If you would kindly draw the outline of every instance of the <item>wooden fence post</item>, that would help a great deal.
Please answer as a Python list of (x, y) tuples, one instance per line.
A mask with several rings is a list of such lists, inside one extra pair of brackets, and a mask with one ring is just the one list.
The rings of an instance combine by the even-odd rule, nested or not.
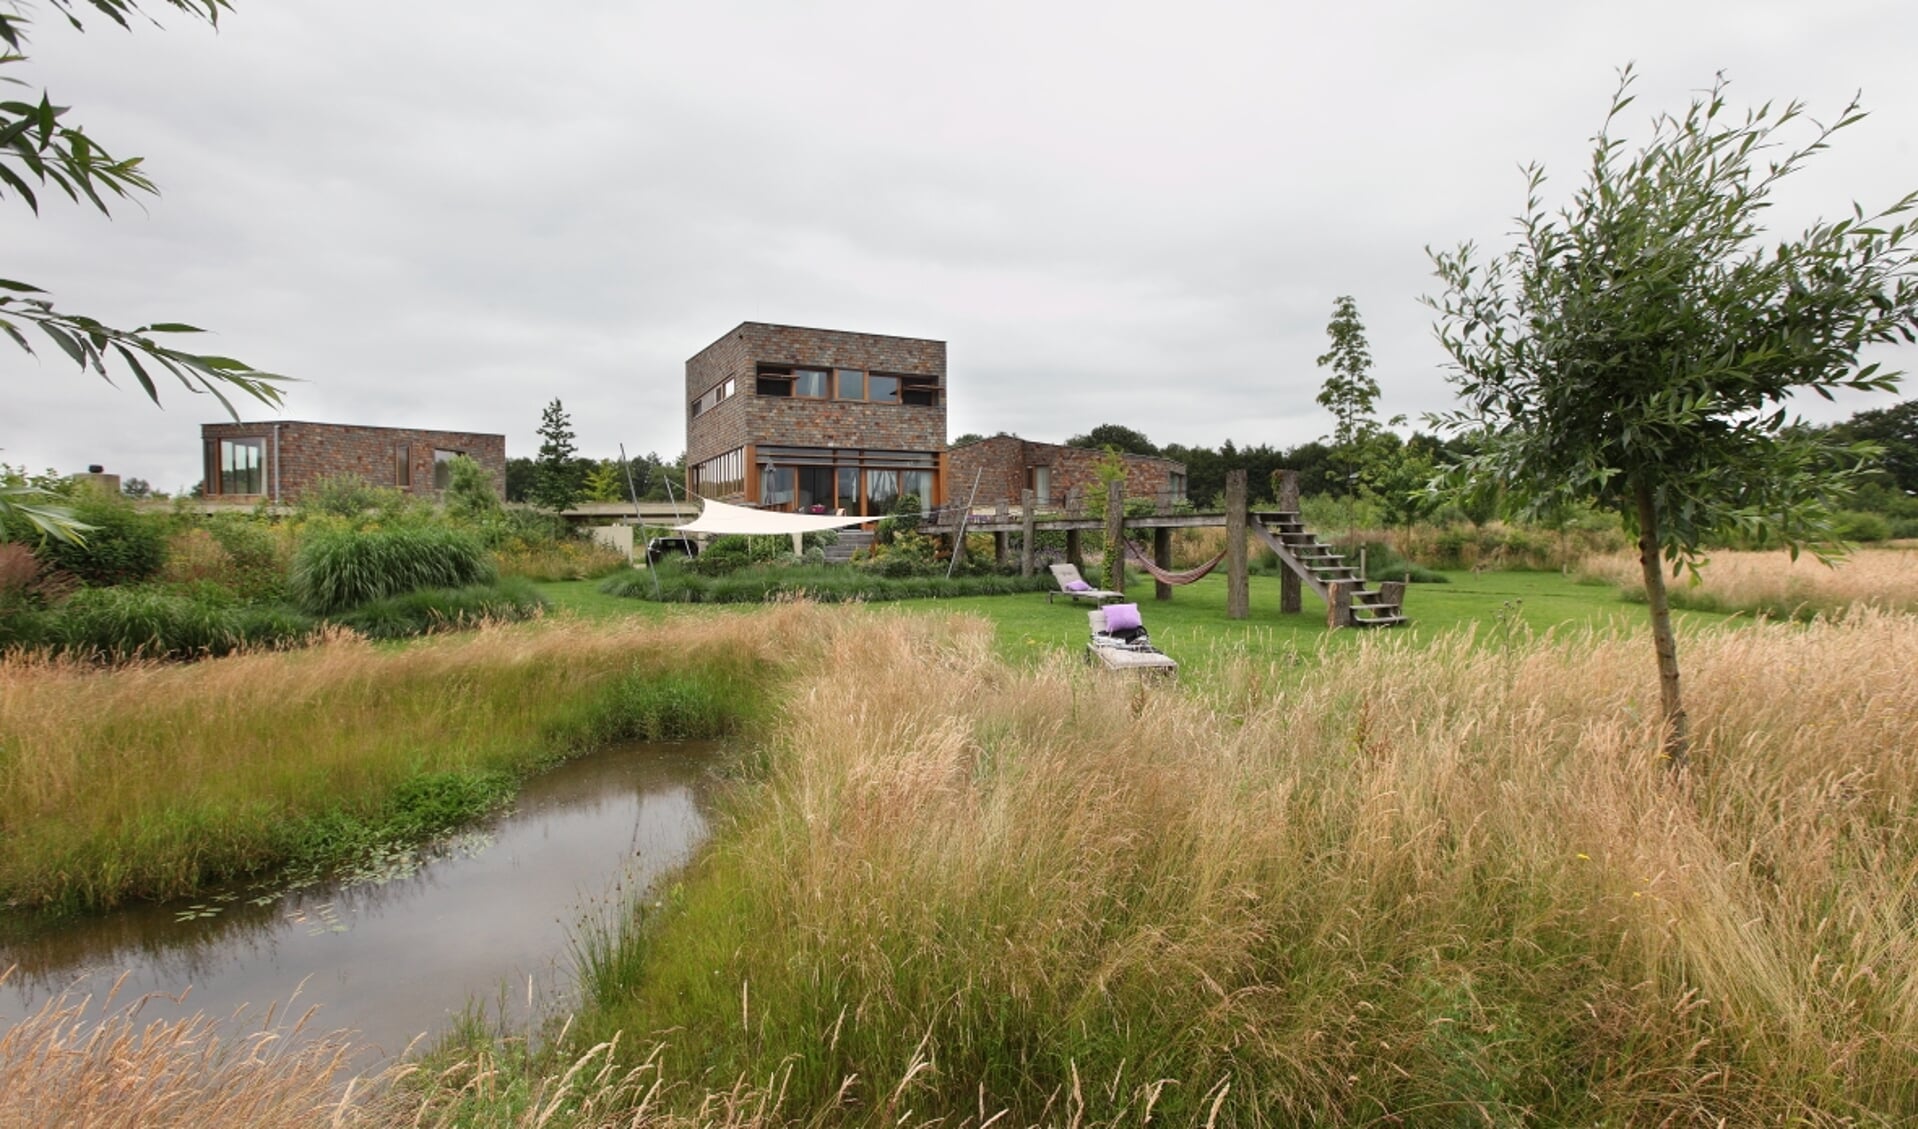
[(1021, 573), (1022, 577), (1030, 577), (1034, 572), (1035, 504), (1035, 496), (1033, 491), (1029, 489), (1022, 493), (1022, 528)]
[(1226, 543), (1228, 570), (1228, 619), (1246, 619), (1249, 612), (1249, 581), (1246, 539), (1247, 507), (1246, 471), (1240, 469), (1227, 472), (1225, 485), (1226, 527)]
[[(1278, 475), (1277, 503), (1279, 511), (1297, 515), (1300, 503), (1300, 476), (1297, 470), (1279, 470)], [(1299, 614), (1302, 609), (1302, 584), (1300, 578), (1289, 568), (1281, 567), (1280, 572), (1280, 610), (1282, 614)]]
[[(1154, 542), (1153, 547), (1154, 563), (1161, 569), (1170, 570), (1172, 561), (1172, 531), (1170, 527), (1162, 526), (1154, 530)], [(1173, 586), (1164, 581), (1155, 578), (1155, 600), (1170, 600), (1173, 595)]]

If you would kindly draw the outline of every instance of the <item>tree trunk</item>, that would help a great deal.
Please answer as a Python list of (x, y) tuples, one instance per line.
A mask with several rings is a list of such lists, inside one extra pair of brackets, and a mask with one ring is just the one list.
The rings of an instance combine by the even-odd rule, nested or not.
[(1660, 682), (1664, 750), (1671, 770), (1682, 769), (1687, 763), (1689, 751), (1688, 721), (1681, 702), (1678, 661), (1661, 557), (1657, 509), (1649, 485), (1639, 481), (1634, 485), (1639, 531), (1640, 564), (1649, 604)]

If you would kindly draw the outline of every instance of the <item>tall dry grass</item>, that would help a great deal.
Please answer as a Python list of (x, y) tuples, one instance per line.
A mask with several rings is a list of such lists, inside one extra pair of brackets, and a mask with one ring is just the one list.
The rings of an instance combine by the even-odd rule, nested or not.
[(391, 810), (396, 795), (424, 804), (510, 786), (510, 778), (580, 748), (624, 736), (700, 736), (738, 723), (766, 686), (765, 667), (784, 661), (794, 645), (778, 614), (752, 623), (735, 618), (593, 627), (566, 621), (477, 631), (393, 651), (343, 633), (299, 652), (249, 654), (185, 665), (148, 663), (108, 670), (70, 661), (20, 655), (0, 660), (0, 903), (108, 907), (126, 897), (177, 897), (207, 882), (275, 865), (366, 823), (418, 814)]
[(276, 1022), (271, 1014), (246, 1027), (250, 1033), (234, 1038), (225, 1026), (201, 1014), (185, 1020), (142, 1021), (139, 1001), (119, 1005), (110, 994), (105, 1000), (65, 997), (51, 1000), (0, 1033), (0, 1128), (15, 1129), (142, 1127), (173, 1125), (291, 1127), (357, 1123), (358, 1099), (340, 1084), (350, 1072), (351, 1047), (342, 1039), (306, 1037), (302, 1021)]
[[(1829, 566), (1807, 553), (1794, 558), (1786, 551), (1714, 551), (1694, 582), (1688, 573), (1666, 580), (1672, 605), (1693, 610), (1761, 614), (1780, 619), (1807, 619), (1865, 605), (1900, 611), (1918, 611), (1918, 553), (1894, 549), (1858, 549)], [(1581, 579), (1616, 585), (1629, 595), (1644, 599), (1644, 586), (1637, 554), (1621, 552), (1587, 560), (1581, 567)]]
[(1691, 775), (1678, 781), (1658, 766), (1657, 688), (1644, 639), (1600, 636), (1411, 644), (1379, 636), (1325, 664), (1225, 663), (1208, 683), (1158, 687), (1095, 675), (1073, 659), (1021, 672), (995, 661), (986, 624), (843, 609), (784, 608), (741, 620), (750, 635), (805, 648), (754, 787), (740, 790), (713, 850), (623, 930), (585, 944), (590, 1007), (561, 1039), (558, 1059), (486, 1049), (418, 1070), (356, 1115), (433, 1124), (1349, 1125), (1906, 1123), (1918, 1113), (1918, 772), (1908, 741), (1918, 717), (1918, 618), (1865, 610), (1841, 621), (1690, 636), (1684, 654), (1698, 747)]
[(582, 1020), (588, 1040), (670, 1031), (673, 1061), (783, 1094), (783, 1114), (802, 1120), (1116, 1124), (1598, 1123), (1827, 1123), (1918, 1118), (1918, 768), (1907, 751), (1918, 713), (1918, 620), (1864, 613), (1841, 624), (1696, 637), (1686, 651), (1699, 763), (1682, 784), (1657, 767), (1657, 689), (1644, 640), (1586, 636), (1490, 648), (1457, 639), (1424, 651), (1377, 639), (1346, 660), (1301, 671), (1243, 662), (1182, 693), (1093, 678), (1071, 663), (1017, 676), (990, 659), (983, 628), (822, 622), (831, 657), (784, 719), (768, 785), (683, 886), (588, 962), (600, 1011)]

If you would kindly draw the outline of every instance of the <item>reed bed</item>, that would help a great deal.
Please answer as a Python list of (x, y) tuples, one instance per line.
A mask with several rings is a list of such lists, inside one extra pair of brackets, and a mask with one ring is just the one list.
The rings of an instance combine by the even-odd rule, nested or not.
[(580, 1021), (581, 1045), (661, 1034), (671, 1063), (706, 1080), (682, 1099), (755, 1086), (794, 1121), (1254, 1125), (1417, 1123), (1832, 1124), (1918, 1118), (1918, 840), (1918, 769), (1907, 753), (1918, 710), (1918, 619), (1864, 611), (1841, 623), (1703, 635), (1685, 641), (1698, 764), (1683, 781), (1659, 768), (1651, 650), (1644, 640), (1593, 635), (1489, 645), (1460, 637), (1417, 652), (1400, 640), (1370, 640), (1342, 661), (1300, 669), (1242, 661), (1184, 692), (1092, 677), (1074, 662), (1016, 675), (992, 660), (981, 626), (822, 621), (828, 660), (782, 719), (765, 789), (744, 798), (727, 833), (684, 882), (617, 937), (586, 946), (593, 1010)]
[(393, 651), (343, 632), (299, 652), (244, 654), (185, 666), (144, 663), (106, 671), (74, 661), (23, 656), (0, 659), (0, 901), (20, 906), (107, 907), (129, 897), (164, 898), (290, 861), (326, 862), (385, 837), (431, 833), (510, 797), (514, 778), (572, 752), (613, 739), (712, 736), (745, 723), (769, 683), (765, 670), (793, 649), (774, 614), (768, 619), (589, 626), (567, 621), (478, 630)]
[[(1829, 565), (1804, 552), (1795, 559), (1786, 551), (1714, 551), (1694, 582), (1687, 573), (1667, 580), (1668, 595), (1674, 607), (1723, 613), (1744, 612), (1779, 619), (1807, 620), (1819, 615), (1833, 615), (1859, 605), (1901, 611), (1918, 611), (1918, 553), (1900, 549), (1858, 549)], [(1617, 585), (1631, 598), (1645, 599), (1640, 566), (1636, 554), (1623, 552), (1589, 559), (1581, 568), (1581, 580)]]

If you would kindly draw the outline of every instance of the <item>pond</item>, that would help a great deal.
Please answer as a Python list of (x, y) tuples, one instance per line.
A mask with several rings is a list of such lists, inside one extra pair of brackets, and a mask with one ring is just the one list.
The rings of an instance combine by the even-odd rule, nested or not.
[(221, 888), (186, 902), (138, 906), (61, 925), (0, 952), (0, 969), (17, 966), (0, 988), (0, 1029), (66, 990), (103, 998), (119, 983), (117, 1003), (160, 993), (142, 1006), (142, 1018), (171, 1018), (198, 1012), (257, 1021), (272, 1004), (294, 1017), (313, 1007), (308, 1031), (353, 1030), (379, 1057), (401, 1053), (416, 1036), (434, 1037), (469, 1010), (514, 1030), (570, 1003), (575, 981), (573, 940), (584, 921), (606, 917), (689, 858), (707, 836), (701, 792), (719, 750), (710, 743), (625, 745), (574, 759), (526, 783), (510, 810), (422, 849), (401, 850), (320, 882)]

